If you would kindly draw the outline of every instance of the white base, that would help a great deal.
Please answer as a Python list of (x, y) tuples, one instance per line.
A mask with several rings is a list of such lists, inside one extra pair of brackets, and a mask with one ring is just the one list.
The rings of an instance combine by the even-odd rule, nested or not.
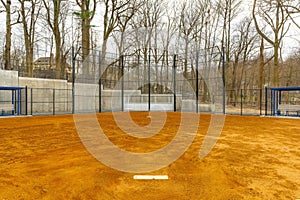
[(136, 180), (168, 180), (168, 175), (135, 175), (132, 177)]

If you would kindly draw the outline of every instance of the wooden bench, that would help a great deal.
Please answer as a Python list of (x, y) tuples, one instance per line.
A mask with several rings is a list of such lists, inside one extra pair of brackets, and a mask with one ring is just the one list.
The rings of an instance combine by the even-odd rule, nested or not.
[(7, 111), (11, 111), (11, 115), (14, 115), (14, 105), (12, 104), (0, 104), (1, 115), (3, 116), (7, 114), (6, 113)]
[(278, 105), (278, 109), (282, 114), (285, 113), (287, 117), (288, 116), (289, 116), (291, 112), (295, 113), (297, 117), (298, 115), (299, 117), (300, 111), (300, 105), (294, 105), (284, 104), (280, 104)]

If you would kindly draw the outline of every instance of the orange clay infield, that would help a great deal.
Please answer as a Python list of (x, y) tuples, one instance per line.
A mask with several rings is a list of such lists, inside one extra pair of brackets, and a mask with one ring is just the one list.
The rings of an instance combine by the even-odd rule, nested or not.
[[(295, 200), (300, 198), (300, 119), (286, 119), (255, 117), (226, 116), (225, 124), (220, 137), (210, 154), (203, 159), (199, 159), (199, 151), (211, 119), (211, 115), (201, 115), (198, 131), (193, 143), (179, 159), (166, 167), (147, 174), (152, 175), (169, 175), (169, 180), (134, 180), (133, 176), (137, 174), (117, 171), (106, 166), (94, 158), (86, 149), (82, 143), (77, 132), (72, 115), (60, 116), (9, 118), (0, 118), (0, 200), (31, 199), (91, 199), (142, 200), (221, 199), (290, 199)], [(111, 113), (96, 114), (100, 124), (109, 139), (115, 144), (126, 150), (136, 152), (153, 151), (169, 143), (177, 132), (180, 121), (181, 113), (167, 113), (167, 118), (164, 128), (157, 134), (150, 138), (138, 139), (127, 135), (118, 128)], [(138, 126), (145, 126), (151, 122), (147, 112), (134, 112), (129, 114)], [(120, 116), (124, 113), (116, 113)]]

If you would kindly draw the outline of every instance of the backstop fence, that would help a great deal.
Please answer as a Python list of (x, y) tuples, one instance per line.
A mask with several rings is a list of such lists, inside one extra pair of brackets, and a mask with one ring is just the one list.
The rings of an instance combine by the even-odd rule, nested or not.
[[(89, 56), (82, 55), (80, 50), (72, 49), (71, 71), (65, 78), (65, 85), (60, 87), (55, 87), (56, 83), (48, 87), (27, 87), (21, 90), (19, 102), (13, 104), (16, 108), (19, 104), (21, 115), (49, 115), (98, 112), (131, 111), (163, 111), (236, 114), (241, 115), (274, 115), (274, 103), (272, 99), (272, 91), (267, 88), (260, 89), (252, 88), (244, 88), (236, 90), (225, 90), (225, 65), (223, 49), (216, 47), (197, 51), (189, 57), (182, 55), (169, 55), (167, 51), (160, 55), (156, 54), (155, 51), (149, 51), (138, 50), (130, 55), (117, 55), (94, 50), (90, 50)], [(300, 104), (300, 91), (286, 92), (281, 100), (289, 104)], [(10, 92), (0, 90), (0, 106), (12, 101), (12, 96)], [(54, 77), (56, 71), (49, 73), (41, 74), (47, 78)], [(23, 72), (19, 70), (19, 77), (26, 76)], [(41, 75), (35, 71), (37, 78)], [(36, 79), (37, 82), (43, 79)]]
[(224, 67), (222, 49), (213, 48), (197, 52), (191, 57), (185, 57), (181, 55), (168, 55), (166, 51), (163, 55), (148, 54), (148, 52), (138, 51), (131, 55), (124, 55), (118, 56), (95, 51), (90, 56), (85, 58), (81, 55), (77, 56), (73, 55), (73, 68), (76, 72), (73, 84), (74, 88), (73, 95), (74, 100), (73, 113), (82, 112), (123, 111), (175, 111), (202, 112), (200, 111), (223, 113), (225, 112), (225, 94), (222, 70)]
[[(2, 105), (12, 104), (14, 101), (14, 111), (20, 109), (19, 114), (22, 115), (47, 115), (72, 114), (73, 103), (72, 96), (72, 89), (36, 88), (32, 88), (26, 87), (20, 91), (20, 98), (18, 101), (16, 93), (12, 101), (12, 91), (6, 91), (0, 90), (0, 109)], [(226, 114), (241, 115), (274, 115), (275, 112), (274, 107), (273, 92), (268, 88), (263, 89), (242, 89), (239, 91), (233, 91), (238, 93), (238, 98), (230, 98), (230, 94), (233, 90), (226, 90)], [(102, 88), (101, 95), (98, 94), (98, 88), (90, 84), (88, 88), (86, 85), (78, 84), (86, 93), (78, 93), (75, 100), (81, 100), (81, 103), (85, 101), (85, 105), (95, 105), (94, 109), (81, 108), (81, 111), (76, 112), (101, 112), (122, 111), (122, 104), (113, 102), (114, 99), (120, 100), (122, 96), (121, 91), (115, 91)], [(150, 110), (155, 111), (180, 111), (180, 100), (181, 96), (177, 95), (175, 101), (174, 94), (151, 94), (150, 99)], [(124, 111), (129, 110), (144, 111), (148, 111), (148, 94), (143, 94), (139, 91), (134, 91), (124, 90)], [(291, 105), (300, 105), (300, 92), (289, 92), (284, 94), (282, 102), (283, 103)], [(214, 104), (204, 103), (203, 99), (207, 99), (208, 95), (199, 94), (199, 113), (214, 113)], [(194, 99), (190, 99), (187, 103), (193, 103)], [(112, 104), (114, 107), (117, 103), (116, 109), (112, 109)], [(3, 115), (6, 111), (0, 110), (2, 114)], [(7, 115), (12, 113), (8, 110)], [(193, 112), (197, 111), (195, 106)], [(130, 95), (130, 99), (126, 98)], [(98, 103), (101, 101), (101, 105)]]

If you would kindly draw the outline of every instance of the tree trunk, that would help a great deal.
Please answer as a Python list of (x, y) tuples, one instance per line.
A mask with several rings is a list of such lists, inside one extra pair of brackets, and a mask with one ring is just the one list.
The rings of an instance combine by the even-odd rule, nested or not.
[(106, 41), (105, 36), (103, 36), (103, 41), (101, 53), (100, 68), (100, 72), (101, 78), (103, 81), (103, 86), (107, 86), (108, 76), (106, 63), (106, 59), (107, 43), (107, 39)]
[(6, 35), (5, 52), (5, 69), (8, 70), (12, 69), (11, 64), (11, 34), (12, 36), (11, 29), (11, 0), (7, 0), (6, 7)]
[(279, 70), (278, 72), (279, 68), (279, 46), (278, 42), (275, 41), (274, 48), (274, 61), (273, 76), (274, 74), (273, 81), (274, 87), (278, 87), (279, 85)]
[[(27, 69), (28, 76), (31, 77), (33, 76), (33, 51), (34, 33), (35, 35), (34, 26), (34, 16), (31, 15), (30, 27), (28, 27), (27, 18), (27, 16), (25, 12), (26, 9), (24, 5), (25, 4), (24, 0), (20, 2), (21, 4), (21, 9), (22, 21), (24, 37), (25, 45), (26, 57), (26, 61), (25, 61)], [(32, 7), (32, 12), (30, 13), (34, 13), (35, 9), (35, 5), (33, 2)]]
[[(118, 49), (119, 49), (119, 55), (121, 60), (121, 56), (125, 56), (122, 54), (124, 53), (123, 46), (125, 36), (124, 35), (125, 30), (123, 29), (121, 33), (120, 42)], [(120, 80), (122, 77), (122, 64), (120, 61), (119, 64), (118, 69), (117, 80)]]
[[(265, 63), (264, 58), (264, 40), (262, 37), (261, 39), (260, 51), (259, 60), (259, 66), (258, 73), (259, 71), (258, 80), (258, 87), (259, 89), (263, 89), (264, 87), (263, 83), (264, 73), (264, 67)], [(257, 100), (260, 99), (260, 95), (258, 91), (257, 94)], [(260, 102), (261, 103), (263, 102), (255, 101), (257, 102), (257, 106), (259, 106)]]
[(64, 72), (62, 71), (61, 64), (61, 39), (59, 23), (60, 7), (60, 2), (57, 2), (54, 0), (54, 19), (53, 30), (55, 42), (55, 75), (57, 79), (59, 79), (64, 76), (63, 75)]
[(63, 73), (61, 66), (61, 61), (60, 56), (61, 58), (60, 54), (61, 56), (60, 46), (61, 42), (60, 41), (60, 37), (57, 37), (56, 35), (55, 40), (56, 48), (55, 55), (56, 53), (55, 60), (55, 67), (56, 65), (55, 71), (55, 75), (57, 79), (60, 79), (62, 77)]
[(259, 63), (259, 68), (258, 72), (259, 70), (258, 83), (258, 88), (262, 88), (264, 87), (263, 85), (264, 69), (264, 64), (265, 66), (264, 59), (264, 40), (262, 37), (261, 40), (260, 50)]
[(188, 79), (188, 75), (187, 71), (188, 65), (188, 49), (189, 45), (188, 36), (185, 36), (185, 45), (184, 60), (184, 70), (183, 75), (185, 79)]
[(236, 80), (237, 76), (236, 78), (237, 70), (238, 60), (236, 60), (233, 64), (232, 69), (232, 73), (231, 86), (230, 99), (233, 100), (234, 100), (234, 102), (233, 106), (236, 106), (237, 98), (237, 87), (236, 85), (237, 81)]
[[(87, 16), (83, 16), (81, 20), (82, 22), (81, 26), (82, 34), (82, 58), (84, 63), (83, 68), (83, 73), (86, 75), (90, 74), (89, 73), (89, 62), (90, 46), (90, 21), (91, 21)], [(83, 13), (83, 15), (87, 15), (84, 13), (89, 12), (85, 7), (86, 6), (85, 3), (82, 3), (81, 6), (81, 13)]]

